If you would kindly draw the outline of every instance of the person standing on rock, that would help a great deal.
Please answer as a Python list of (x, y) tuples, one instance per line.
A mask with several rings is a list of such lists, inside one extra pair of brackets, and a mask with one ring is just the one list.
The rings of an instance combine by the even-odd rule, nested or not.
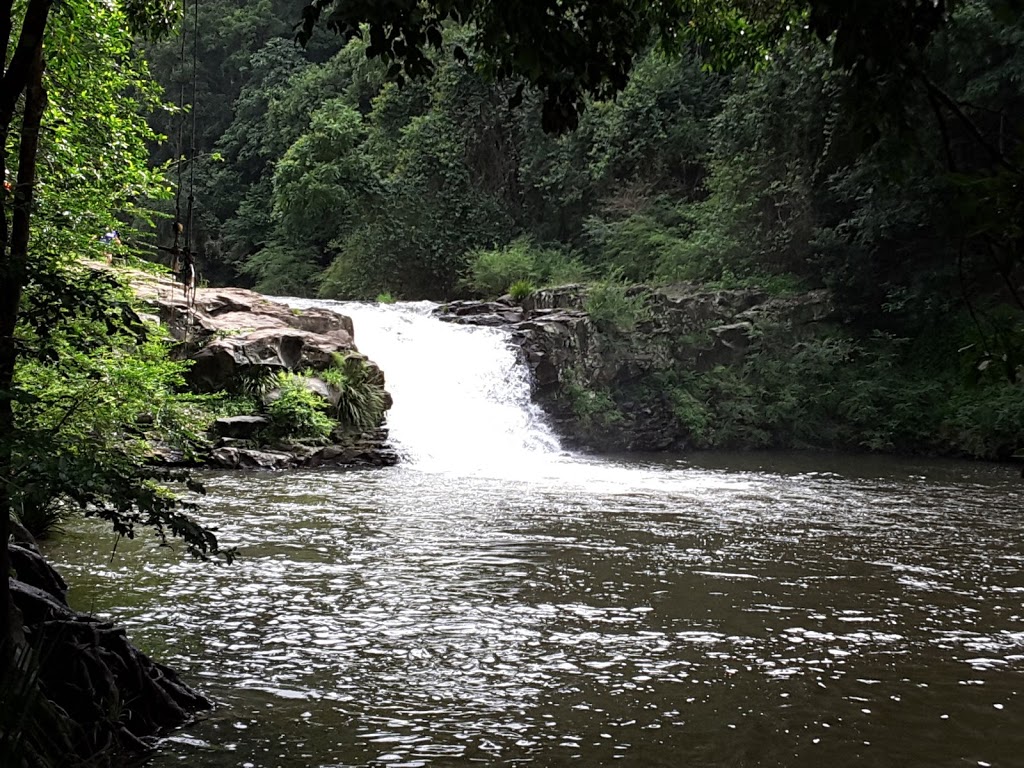
[(122, 245), (119, 233), (116, 229), (111, 229), (104, 233), (100, 238), (100, 242), (106, 247), (105, 252), (105, 260), (108, 265), (112, 263), (113, 253), (113, 247)]
[(187, 304), (191, 306), (195, 299), (196, 283), (196, 272), (194, 254), (191, 250), (187, 249), (181, 254), (181, 264), (178, 276), (183, 284), (184, 295)]
[(186, 243), (185, 249), (179, 248), (179, 243), (183, 230), (181, 222), (175, 222), (174, 227), (174, 241), (171, 247), (157, 245), (158, 249), (169, 253), (171, 258), (171, 271), (175, 278), (182, 283), (186, 304), (191, 307), (195, 299), (196, 282), (197, 278), (195, 263), (195, 256)]

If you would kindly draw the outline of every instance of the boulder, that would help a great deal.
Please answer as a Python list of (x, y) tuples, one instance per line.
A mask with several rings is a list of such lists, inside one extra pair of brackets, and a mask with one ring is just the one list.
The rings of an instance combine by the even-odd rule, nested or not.
[[(187, 301), (181, 285), (169, 279), (136, 269), (123, 272), (137, 296), (148, 305), (148, 311), (138, 315), (145, 323), (163, 325), (178, 343), (174, 352), (178, 358), (193, 360), (185, 379), (192, 390), (201, 393), (227, 392), (249, 395), (262, 391), (276, 373), (283, 371), (299, 373), (327, 370), (343, 358), (345, 367), (359, 361), (359, 373), (369, 385), (380, 388), (385, 413), (392, 403), (381, 369), (356, 350), (352, 319), (338, 312), (319, 307), (298, 309), (242, 288), (197, 288), (192, 302)], [(263, 439), (258, 433), (270, 420), (258, 414), (218, 419), (210, 428), (211, 436), (217, 438), (211, 452), (208, 445), (190, 445), (184, 450), (160, 442), (159, 433), (149, 435), (150, 463), (167, 467), (207, 465), (226, 468), (269, 469), (311, 466), (386, 465), (397, 461), (395, 451), (388, 446), (382, 415), (376, 429), (354, 436), (339, 428), (331, 437), (333, 450), (325, 454), (320, 446), (270, 444), (270, 450), (254, 450), (254, 441)], [(333, 406), (338, 406), (343, 392), (316, 375), (303, 377), (305, 386)], [(506, 302), (477, 304), (464, 310), (471, 313), (483, 307), (500, 314), (501, 323), (522, 319), (518, 308)], [(156, 425), (152, 416), (140, 418), (137, 426), (147, 432)], [(264, 397), (264, 403), (271, 403), (279, 392)]]
[(382, 447), (382, 441), (371, 436), (369, 439), (356, 441), (349, 445), (331, 445), (325, 446), (313, 452), (303, 460), (302, 467), (330, 467), (373, 466), (389, 466), (398, 463), (398, 455), (392, 448)]
[(732, 365), (741, 361), (751, 343), (755, 331), (753, 323), (745, 321), (714, 326), (708, 330), (712, 341), (709, 349), (700, 350), (698, 367), (703, 370), (708, 370), (719, 365)]
[[(343, 393), (335, 387), (319, 377), (307, 376), (301, 378), (301, 382), (304, 388), (317, 395), (332, 406), (337, 406), (340, 401)], [(281, 389), (276, 387), (267, 392), (262, 396), (262, 400), (265, 405), (269, 405), (277, 400), (281, 397)]]
[(564, 309), (583, 310), (587, 288), (580, 283), (552, 288), (547, 288), (536, 290), (522, 300), (523, 312), (528, 316), (543, 310)]
[(249, 290), (237, 288), (197, 288), (193, 304), (187, 304), (179, 285), (140, 271), (132, 274), (133, 285), (138, 295), (153, 308), (153, 313), (181, 344), (181, 354), (194, 360), (188, 375), (189, 386), (197, 392), (213, 392), (231, 388), (246, 377), (259, 377), (263, 371), (314, 369), (319, 370), (331, 365), (335, 355), (355, 352), (353, 323), (349, 317), (322, 308), (294, 309)]
[(147, 461), (151, 464), (172, 467), (187, 466), (194, 463), (181, 449), (158, 440), (149, 440), (150, 454)]
[(66, 593), (69, 587), (59, 573), (49, 565), (37, 550), (19, 544), (11, 543), (8, 547), (11, 564), (17, 576), (18, 581), (45, 592), (60, 603), (67, 607)]
[(227, 469), (285, 469), (296, 465), (296, 459), (291, 453), (280, 451), (261, 450), (225, 446), (214, 449), (210, 454), (210, 464)]
[(270, 422), (266, 417), (251, 415), (218, 418), (212, 425), (211, 430), (215, 436), (244, 440), (252, 438), (256, 432), (268, 426)]
[(229, 439), (225, 440), (211, 452), (210, 463), (215, 466), (230, 469), (274, 470), (299, 468), (371, 466), (388, 466), (397, 463), (398, 455), (387, 443), (387, 430), (380, 428), (361, 435), (342, 435), (338, 441), (327, 445), (308, 445), (297, 443), (272, 450), (250, 448), (231, 444)]
[(26, 547), (12, 545), (8, 547), (19, 577), (8, 579), (12, 598), (24, 630), (15, 656), (36, 661), (14, 665), (8, 672), (17, 679), (8, 681), (8, 692), (22, 690), (22, 696), (33, 696), (33, 716), (39, 720), (38, 728), (28, 730), (19, 746), (26, 765), (112, 765), (118, 752), (148, 752), (161, 730), (185, 724), (198, 711), (212, 707), (209, 700), (183, 683), (173, 671), (146, 656), (131, 644), (124, 629), (71, 609), (64, 598), (66, 583), (39, 554)]
[(221, 332), (245, 333), (266, 328), (291, 328), (319, 335), (333, 335), (341, 330), (351, 341), (354, 331), (351, 319), (339, 313), (319, 308), (299, 310), (269, 299), (258, 293), (243, 288), (197, 288), (190, 308), (179, 285), (166, 278), (160, 278), (147, 273), (137, 271), (130, 274), (136, 294), (154, 308), (153, 314), (170, 329), (176, 339), (185, 340), (187, 336), (200, 336)]
[(239, 376), (251, 375), (255, 369), (278, 370), (322, 369), (330, 365), (335, 354), (345, 354), (354, 350), (351, 338), (343, 329), (330, 336), (292, 329), (265, 328), (236, 336), (214, 338), (192, 356), (194, 362), (188, 374), (188, 382), (198, 392), (212, 392), (230, 388)]
[(524, 311), (513, 303), (510, 298), (503, 298), (496, 301), (479, 301), (473, 300), (448, 302), (439, 309), (438, 316), (445, 321), (459, 324), (495, 327), (505, 327), (519, 322), (524, 319)]

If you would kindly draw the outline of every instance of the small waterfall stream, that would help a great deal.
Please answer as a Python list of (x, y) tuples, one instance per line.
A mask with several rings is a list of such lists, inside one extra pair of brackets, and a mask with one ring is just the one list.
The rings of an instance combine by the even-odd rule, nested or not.
[(391, 438), (405, 461), (423, 470), (498, 477), (518, 476), (564, 458), (558, 439), (549, 428), (540, 409), (531, 402), (528, 369), (519, 360), (506, 331), (492, 328), (456, 325), (438, 320), (433, 313), (437, 305), (430, 302), (379, 304), (288, 299), (290, 305), (299, 308), (318, 306), (353, 317), (357, 348), (382, 368), (395, 403), (386, 418)]
[(507, 330), (450, 323), (436, 317), (437, 304), (427, 301), (381, 304), (288, 298), (286, 303), (296, 308), (321, 307), (353, 318), (356, 347), (382, 368), (394, 403), (386, 418), (390, 437), (406, 468), (445, 475), (452, 479), (477, 478), (529, 484), (534, 487), (599, 490), (612, 494), (718, 488), (742, 489), (746, 484), (742, 479), (645, 466), (636, 462), (623, 463), (565, 451), (547, 423), (544, 412), (531, 400), (529, 370), (520, 358)]

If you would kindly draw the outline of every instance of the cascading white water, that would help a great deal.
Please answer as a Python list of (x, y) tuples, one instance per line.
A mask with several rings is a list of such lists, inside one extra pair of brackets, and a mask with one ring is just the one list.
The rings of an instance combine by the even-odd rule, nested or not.
[(449, 323), (433, 315), (438, 305), (431, 302), (384, 304), (279, 298), (294, 308), (320, 307), (352, 317), (357, 348), (382, 368), (394, 402), (386, 418), (391, 440), (407, 468), (449, 475), (453, 478), (477, 477), (519, 482), (556, 489), (575, 488), (588, 493), (599, 489), (611, 494), (660, 491), (689, 493), (694, 488), (739, 487), (744, 484), (735, 478), (675, 471), (661, 463), (646, 467), (634, 460), (624, 464), (604, 457), (588, 457), (564, 451), (540, 408), (531, 401), (528, 367), (520, 361), (507, 330)]
[(384, 370), (388, 389), (395, 401), (386, 419), (392, 441), (404, 459), (421, 469), (496, 476), (516, 475), (563, 455), (558, 440), (545, 422), (542, 411), (531, 402), (528, 369), (519, 360), (506, 330), (446, 323), (432, 316), (437, 305), (430, 302), (379, 304), (288, 299), (289, 304), (298, 308), (320, 306), (353, 318), (357, 347)]

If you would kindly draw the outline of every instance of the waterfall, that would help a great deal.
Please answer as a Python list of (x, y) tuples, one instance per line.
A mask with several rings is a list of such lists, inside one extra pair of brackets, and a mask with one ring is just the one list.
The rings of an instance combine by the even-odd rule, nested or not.
[(298, 308), (323, 307), (352, 317), (357, 348), (381, 367), (394, 403), (386, 418), (390, 437), (403, 460), (421, 469), (500, 477), (519, 476), (526, 470), (533, 470), (563, 455), (558, 440), (546, 423), (542, 412), (530, 399), (529, 370), (519, 360), (507, 330), (445, 323), (432, 315), (437, 305), (430, 302), (383, 304), (286, 299), (288, 304)]

